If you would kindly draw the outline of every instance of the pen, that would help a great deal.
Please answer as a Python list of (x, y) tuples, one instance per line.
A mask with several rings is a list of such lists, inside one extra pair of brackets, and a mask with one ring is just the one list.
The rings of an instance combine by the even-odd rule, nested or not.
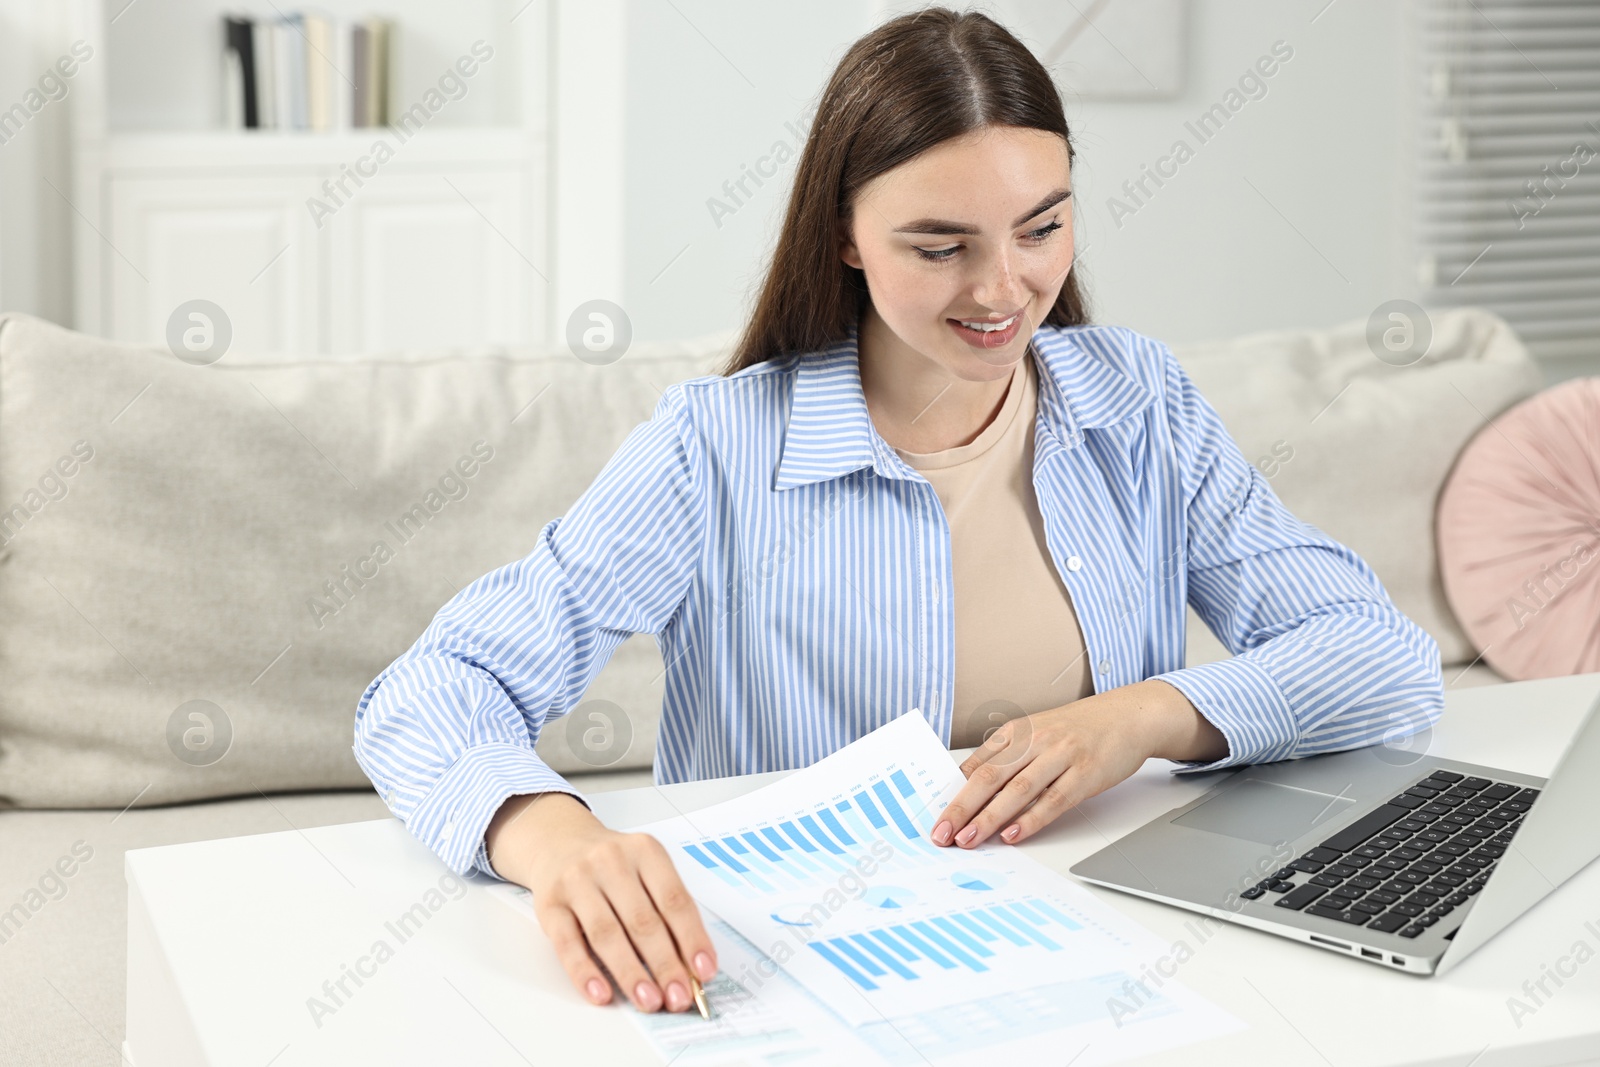
[(699, 980), (691, 972), (690, 977), (692, 994), (696, 1006), (703, 1019), (710, 1020), (708, 999)]

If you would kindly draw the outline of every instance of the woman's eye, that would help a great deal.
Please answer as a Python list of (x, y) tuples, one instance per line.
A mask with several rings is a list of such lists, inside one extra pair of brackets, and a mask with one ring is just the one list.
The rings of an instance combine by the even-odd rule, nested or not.
[[(961, 245), (954, 245), (946, 248), (936, 249), (926, 249), (916, 246), (912, 246), (920, 257), (928, 261), (939, 262), (948, 260), (960, 250)], [(1062, 223), (1058, 220), (1031, 231), (1024, 235), (1029, 241), (1040, 242), (1046, 240), (1053, 233), (1062, 228)]]

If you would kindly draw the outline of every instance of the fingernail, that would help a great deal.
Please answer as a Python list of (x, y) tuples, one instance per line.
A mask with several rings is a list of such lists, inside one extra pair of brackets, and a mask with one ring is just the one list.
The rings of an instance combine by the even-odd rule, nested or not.
[(597, 1004), (604, 1003), (608, 991), (605, 983), (599, 977), (593, 977), (587, 981), (586, 990), (591, 1000)]
[(1020, 826), (1014, 824), (1002, 832), (1001, 837), (1008, 842), (1014, 841), (1020, 832)]
[(945, 845), (949, 843), (952, 835), (952, 824), (947, 820), (941, 820), (936, 826), (932, 836), (934, 841), (940, 845)]
[(716, 970), (714, 963), (708, 953), (701, 951), (694, 957), (694, 965), (699, 978), (703, 981), (708, 981), (715, 976)]
[(670, 1009), (676, 1011), (687, 1007), (689, 1000), (689, 995), (687, 990), (681, 982), (672, 981), (667, 988), (667, 1004)]
[(956, 837), (957, 842), (962, 845), (970, 844), (974, 840), (977, 835), (977, 827), (974, 825), (967, 825)]
[(653, 984), (642, 979), (636, 986), (635, 993), (635, 1001), (637, 1005), (649, 1011), (655, 1011), (660, 1005), (659, 994)]

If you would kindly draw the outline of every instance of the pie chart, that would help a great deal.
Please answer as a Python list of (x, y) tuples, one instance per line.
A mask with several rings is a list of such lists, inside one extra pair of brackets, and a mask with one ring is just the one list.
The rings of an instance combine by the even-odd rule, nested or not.
[(901, 908), (917, 899), (916, 894), (906, 888), (891, 886), (882, 886), (868, 889), (862, 899), (869, 905), (881, 908), (892, 909)]
[(999, 888), (1005, 884), (1005, 878), (996, 872), (984, 872), (956, 871), (951, 876), (951, 880), (955, 886), (961, 889), (972, 891), (991, 891)]
[(812, 909), (797, 905), (785, 905), (769, 916), (775, 921), (783, 925), (799, 927), (808, 927), (813, 925), (811, 913)]

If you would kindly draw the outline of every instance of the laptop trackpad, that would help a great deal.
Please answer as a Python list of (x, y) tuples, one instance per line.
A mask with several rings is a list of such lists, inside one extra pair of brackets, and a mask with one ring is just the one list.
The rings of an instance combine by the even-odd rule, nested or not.
[(1314, 828), (1329, 823), (1354, 803), (1354, 799), (1248, 778), (1170, 822), (1177, 824), (1264, 844), (1293, 841)]

